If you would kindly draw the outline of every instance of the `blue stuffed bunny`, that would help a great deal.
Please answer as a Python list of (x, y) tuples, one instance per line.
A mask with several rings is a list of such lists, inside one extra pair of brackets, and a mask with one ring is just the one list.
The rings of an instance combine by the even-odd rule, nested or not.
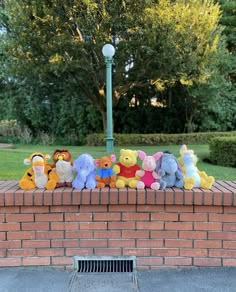
[(89, 154), (82, 154), (75, 160), (74, 161), (74, 168), (76, 172), (76, 176), (72, 182), (72, 186), (77, 189), (81, 189), (85, 188), (90, 189), (94, 189), (96, 186), (95, 173), (96, 175), (96, 168), (95, 163), (93, 157)]
[(167, 187), (172, 187), (183, 188), (184, 183), (183, 180), (183, 173), (181, 168), (177, 160), (174, 155), (166, 151), (158, 161), (156, 171), (161, 177), (159, 180), (160, 185), (160, 189), (164, 189)]

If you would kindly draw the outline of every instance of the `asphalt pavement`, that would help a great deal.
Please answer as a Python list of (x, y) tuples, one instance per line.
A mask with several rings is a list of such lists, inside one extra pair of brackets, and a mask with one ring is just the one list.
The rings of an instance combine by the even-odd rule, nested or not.
[(157, 292), (155, 291), (186, 292), (208, 291), (217, 292), (236, 292), (236, 268), (232, 267), (226, 268), (196, 268), (182, 269), (137, 271), (136, 273), (78, 273), (74, 271), (68, 271), (46, 268), (11, 268), (0, 268), (0, 292), (90, 292)]

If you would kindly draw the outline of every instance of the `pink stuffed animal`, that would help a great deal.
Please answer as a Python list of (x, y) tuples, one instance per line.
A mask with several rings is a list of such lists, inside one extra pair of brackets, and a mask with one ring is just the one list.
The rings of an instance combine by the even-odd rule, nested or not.
[(156, 161), (163, 155), (163, 152), (158, 152), (151, 156), (147, 156), (145, 152), (138, 150), (138, 154), (139, 158), (143, 161), (142, 166), (143, 170), (140, 170), (136, 171), (136, 175), (140, 177), (141, 177), (141, 179), (138, 183), (137, 185), (137, 189), (143, 189), (146, 187), (150, 188), (154, 190), (158, 190), (160, 188), (160, 184), (155, 180), (160, 178), (160, 177), (155, 171), (157, 165)]

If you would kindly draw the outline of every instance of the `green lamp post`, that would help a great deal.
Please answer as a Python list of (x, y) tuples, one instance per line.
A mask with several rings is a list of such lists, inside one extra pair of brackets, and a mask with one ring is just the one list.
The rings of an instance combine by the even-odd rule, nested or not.
[(115, 53), (115, 48), (110, 44), (105, 44), (102, 49), (103, 56), (105, 57), (106, 69), (106, 115), (107, 119), (106, 144), (106, 151), (109, 152), (113, 152), (114, 150), (113, 128), (112, 111), (112, 67), (113, 57)]

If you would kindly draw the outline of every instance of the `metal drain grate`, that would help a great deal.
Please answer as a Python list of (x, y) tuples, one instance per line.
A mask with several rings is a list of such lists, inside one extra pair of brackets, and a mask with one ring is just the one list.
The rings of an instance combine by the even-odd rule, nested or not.
[(114, 273), (130, 273), (134, 272), (135, 269), (136, 271), (136, 261), (135, 263), (136, 258), (134, 257), (94, 257), (96, 256), (90, 257), (76, 257), (78, 256), (74, 257), (74, 265), (77, 272), (82, 273), (105, 273), (109, 272)]

